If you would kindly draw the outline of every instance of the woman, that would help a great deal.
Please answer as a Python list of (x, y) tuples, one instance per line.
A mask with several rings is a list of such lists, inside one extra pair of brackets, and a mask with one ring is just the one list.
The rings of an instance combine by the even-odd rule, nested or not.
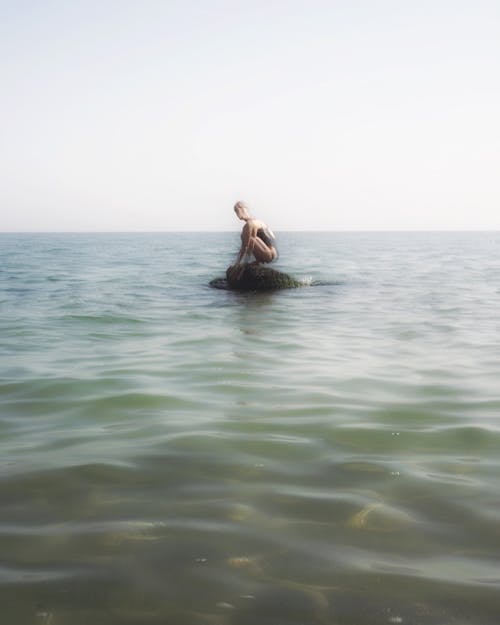
[(241, 235), (241, 246), (235, 266), (241, 265), (244, 259), (253, 255), (255, 260), (254, 263), (269, 263), (275, 259), (278, 255), (275, 245), (275, 236), (265, 223), (249, 216), (247, 205), (240, 201), (235, 204), (234, 209), (237, 216), (240, 220), (245, 221)]

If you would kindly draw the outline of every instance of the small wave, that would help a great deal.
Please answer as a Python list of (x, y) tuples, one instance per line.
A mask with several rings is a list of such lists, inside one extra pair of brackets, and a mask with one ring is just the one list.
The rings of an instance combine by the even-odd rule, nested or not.
[(313, 283), (313, 277), (309, 275), (307, 276), (306, 276), (299, 278), (299, 282), (304, 286), (311, 286)]
[(61, 318), (64, 320), (93, 324), (111, 325), (122, 324), (131, 324), (129, 323), (138, 324), (143, 323), (143, 320), (137, 317), (110, 315), (103, 314), (99, 315), (69, 314)]
[(77, 571), (41, 569), (29, 568), (0, 567), (0, 582), (3, 584), (12, 584), (16, 585), (23, 584), (30, 584), (43, 582), (45, 583), (68, 578), (77, 575)]

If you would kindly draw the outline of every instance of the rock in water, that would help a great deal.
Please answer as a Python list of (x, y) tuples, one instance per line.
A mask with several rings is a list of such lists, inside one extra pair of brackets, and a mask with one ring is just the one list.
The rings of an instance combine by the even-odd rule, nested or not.
[(243, 291), (266, 291), (290, 288), (296, 288), (302, 286), (299, 281), (285, 273), (273, 269), (269, 267), (256, 264), (248, 264), (238, 268), (231, 266), (226, 270), (226, 279), (228, 288)]

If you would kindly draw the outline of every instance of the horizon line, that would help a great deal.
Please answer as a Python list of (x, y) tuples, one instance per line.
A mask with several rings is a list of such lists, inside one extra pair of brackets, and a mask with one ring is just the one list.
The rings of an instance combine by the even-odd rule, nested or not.
[[(208, 234), (239, 233), (239, 230), (233, 230), (225, 229), (223, 230), (8, 230), (0, 231), (0, 235), (23, 234), (39, 235), (46, 234)], [(447, 229), (443, 228), (401, 229), (308, 229), (299, 229), (283, 230), (274, 228), (274, 231), (281, 233), (413, 233), (464, 232), (500, 232), (500, 228), (459, 228)]]

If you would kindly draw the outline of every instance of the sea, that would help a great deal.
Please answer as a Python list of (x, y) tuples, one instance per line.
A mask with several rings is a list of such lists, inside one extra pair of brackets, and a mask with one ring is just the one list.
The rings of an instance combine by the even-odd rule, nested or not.
[(500, 232), (278, 232), (279, 257), (273, 266), (300, 279), (303, 287), (266, 293), (241, 293), (209, 287), (236, 258), (239, 233), (11, 234), (0, 234), (0, 622), (16, 625), (499, 625), (500, 613)]

